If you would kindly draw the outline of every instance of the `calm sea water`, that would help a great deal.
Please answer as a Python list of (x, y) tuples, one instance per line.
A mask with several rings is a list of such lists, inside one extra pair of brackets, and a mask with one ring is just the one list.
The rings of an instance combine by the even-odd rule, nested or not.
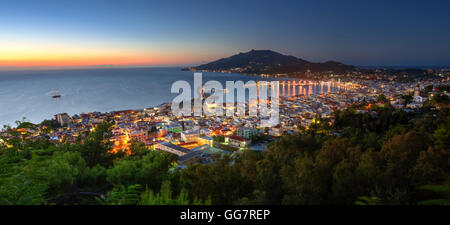
[[(37, 123), (45, 119), (49, 119), (58, 113), (66, 112), (71, 115), (96, 111), (103, 112), (130, 109), (140, 109), (155, 106), (167, 102), (171, 102), (177, 94), (171, 94), (171, 84), (178, 80), (187, 80), (193, 88), (193, 72), (180, 70), (180, 68), (121, 68), (119, 69), (97, 69), (75, 70), (29, 71), (0, 71), (0, 126), (7, 124), (15, 125), (15, 121), (26, 117), (27, 121)], [(219, 80), (225, 87), (225, 80), (241, 80), (245, 82), (249, 80), (274, 80), (272, 79), (236, 74), (211, 73), (207, 72), (203, 74), (203, 83), (209, 80)], [(63, 96), (57, 100), (51, 97), (56, 89)]]

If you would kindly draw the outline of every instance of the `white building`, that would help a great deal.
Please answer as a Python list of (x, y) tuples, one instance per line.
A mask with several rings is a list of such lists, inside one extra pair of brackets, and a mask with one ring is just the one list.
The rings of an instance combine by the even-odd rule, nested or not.
[(199, 130), (188, 130), (181, 133), (181, 140), (187, 143), (194, 142), (196, 142), (198, 140), (199, 136)]
[(279, 124), (275, 126), (271, 128), (270, 127), (269, 134), (269, 135), (274, 136), (281, 136), (282, 134), (282, 128), (280, 124)]
[(70, 116), (66, 113), (59, 113), (54, 116), (56, 121), (62, 126), (67, 125), (70, 123)]
[(226, 142), (230, 145), (236, 147), (244, 148), (250, 145), (250, 141), (249, 139), (237, 136), (229, 136), (225, 138), (225, 142)]

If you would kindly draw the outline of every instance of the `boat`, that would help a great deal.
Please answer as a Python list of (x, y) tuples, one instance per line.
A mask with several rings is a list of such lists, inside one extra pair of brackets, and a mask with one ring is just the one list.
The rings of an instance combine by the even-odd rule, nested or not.
[(59, 91), (54, 91), (52, 94), (52, 98), (60, 98), (61, 96), (61, 94), (59, 94)]

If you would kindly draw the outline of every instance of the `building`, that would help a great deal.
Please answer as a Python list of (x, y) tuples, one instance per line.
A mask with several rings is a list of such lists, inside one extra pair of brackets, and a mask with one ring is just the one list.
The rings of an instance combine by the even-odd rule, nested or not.
[(274, 136), (281, 136), (283, 131), (282, 132), (282, 128), (280, 124), (279, 124), (275, 126), (271, 128), (270, 127), (269, 134), (269, 135)]
[(206, 128), (201, 128), (200, 131), (200, 135), (212, 136), (210, 135), (212, 135), (212, 131), (210, 129)]
[(418, 84), (414, 89), (414, 97), (419, 96), (420, 96), (420, 89)]
[(189, 153), (178, 157), (177, 163), (181, 165), (182, 164), (190, 164), (195, 163), (201, 161), (202, 157), (202, 151), (193, 151)]
[(158, 132), (158, 137), (163, 137), (167, 135), (168, 134), (168, 130), (166, 129), (159, 129)]
[(176, 133), (180, 133), (183, 129), (181, 125), (177, 123), (172, 124), (166, 125), (166, 129), (170, 132)]
[(169, 142), (161, 141), (163, 142), (158, 142), (156, 145), (156, 149), (160, 149), (160, 150), (164, 151), (181, 156), (185, 155), (192, 152), (192, 151), (186, 148), (181, 147), (176, 145)]
[(198, 141), (203, 144), (211, 146), (213, 146), (213, 139), (211, 137), (207, 136), (202, 136), (198, 138)]
[(148, 138), (148, 132), (144, 130), (136, 130), (138, 131), (133, 131), (129, 134), (130, 138), (130, 139), (134, 139), (138, 141), (139, 142), (141, 142), (146, 143), (146, 142)]
[(66, 113), (59, 113), (54, 116), (55, 120), (62, 126), (68, 125), (70, 122), (70, 116)]
[(424, 102), (424, 98), (423, 97), (419, 95), (415, 95), (414, 98), (414, 102), (419, 103), (423, 103)]
[(156, 145), (156, 149), (159, 149), (176, 155), (179, 156), (177, 162), (177, 163), (181, 165), (184, 164), (189, 164), (201, 161), (202, 157), (202, 151), (193, 151), (189, 149), (178, 146), (169, 142), (163, 142), (158, 142)]
[(236, 134), (237, 136), (242, 137), (249, 139), (253, 136), (257, 135), (258, 134), (258, 130), (253, 128), (243, 127), (236, 129)]
[(249, 139), (237, 136), (232, 135), (225, 138), (225, 142), (234, 147), (237, 147), (244, 148), (250, 145), (250, 141)]
[(199, 136), (199, 130), (188, 130), (181, 133), (181, 140), (185, 142), (186, 143), (196, 142), (198, 140)]

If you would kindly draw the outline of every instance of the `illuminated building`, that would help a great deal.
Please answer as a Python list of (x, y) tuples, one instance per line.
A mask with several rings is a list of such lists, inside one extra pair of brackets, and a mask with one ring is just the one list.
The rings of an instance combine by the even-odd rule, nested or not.
[(236, 131), (236, 135), (240, 137), (244, 137), (245, 138), (250, 139), (252, 136), (257, 135), (258, 132), (257, 129), (252, 128), (242, 127), (243, 128), (238, 128)]
[(244, 148), (250, 145), (250, 141), (249, 139), (237, 136), (231, 135), (232, 136), (225, 137), (225, 142), (226, 142), (232, 146), (237, 147)]
[(188, 130), (181, 133), (181, 140), (187, 143), (194, 142), (196, 142), (199, 137), (199, 130)]
[(162, 150), (170, 153), (175, 154), (179, 156), (182, 156), (192, 152), (192, 151), (186, 148), (181, 147), (177, 145), (170, 143), (171, 142), (161, 141), (163, 142), (158, 142), (156, 145), (156, 149)]
[(177, 161), (178, 164), (190, 164), (195, 163), (201, 161), (201, 157), (202, 153), (201, 151), (193, 151), (189, 153), (179, 157)]
[(62, 126), (68, 125), (70, 122), (70, 116), (66, 113), (59, 113), (54, 116), (56, 121)]
[(269, 134), (272, 136), (281, 136), (282, 134), (282, 128), (280, 124), (277, 125), (273, 127), (269, 130)]

